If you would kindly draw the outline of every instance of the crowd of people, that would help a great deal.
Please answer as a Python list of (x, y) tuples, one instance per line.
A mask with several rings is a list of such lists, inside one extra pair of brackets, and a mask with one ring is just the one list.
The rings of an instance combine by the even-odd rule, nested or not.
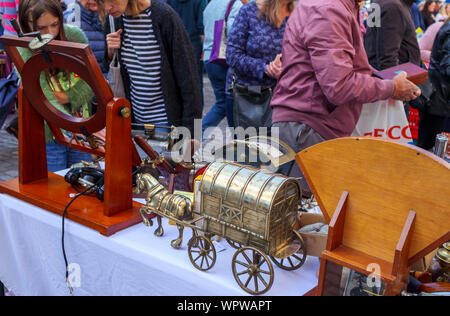
[[(0, 11), (5, 32), (14, 32), (8, 21), (19, 13), (19, 22), (23, 30), (54, 34), (56, 38), (79, 42), (89, 42), (100, 66), (106, 75), (112, 56), (117, 53), (127, 98), (131, 102), (133, 122), (188, 127), (193, 135), (194, 119), (203, 119), (203, 132), (217, 125), (226, 117), (229, 127), (279, 127), (280, 139), (297, 151), (326, 140), (350, 135), (355, 128), (363, 104), (391, 98), (404, 101), (406, 111), (410, 106), (420, 109), (419, 146), (431, 150), (435, 134), (449, 129), (450, 99), (450, 1), (378, 0), (368, 1), (342, 0), (166, 0), (75, 0), (62, 2), (57, 0), (0, 1)], [(41, 75), (41, 83), (50, 101), (60, 110), (73, 115), (85, 106), (84, 114), (89, 115), (88, 99), (93, 96), (82, 79), (74, 82), (62, 91), (54, 88), (51, 80), (63, 80), (71, 75), (57, 69)], [(383, 80), (373, 76), (373, 72), (408, 62), (429, 69), (428, 87), (411, 83), (404, 72), (391, 80)], [(216, 98), (211, 110), (203, 115), (204, 102), (202, 88), (204, 70), (210, 80)], [(212, 60), (211, 53), (223, 33), (226, 37), (223, 61)], [(368, 23), (372, 11), (369, 3), (380, 5), (379, 23)], [(216, 21), (225, 20), (222, 33), (218, 34)], [(422, 94), (430, 85), (433, 91), (431, 95)], [(22, 51), (25, 59), (32, 52)], [(299, 176), (300, 170), (294, 170), (292, 175)], [(57, 152), (49, 147), (47, 152)]]

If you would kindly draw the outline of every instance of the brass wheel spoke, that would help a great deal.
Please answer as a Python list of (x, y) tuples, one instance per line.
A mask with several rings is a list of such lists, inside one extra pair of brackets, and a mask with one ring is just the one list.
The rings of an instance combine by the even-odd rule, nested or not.
[(292, 261), (290, 257), (287, 258), (292, 268), (293, 267), (295, 266)]
[(253, 276), (251, 275), (249, 275), (249, 277), (246, 282), (244, 286), (247, 288), (249, 283)]
[(244, 251), (243, 250), (242, 254), (250, 265), (252, 263), (252, 259), (251, 261), (250, 259)]
[(247, 268), (249, 268), (249, 265), (242, 262), (238, 260), (235, 260), (235, 262)]
[(206, 253), (208, 254), (212, 252), (213, 251), (212, 247), (208, 247), (207, 251), (206, 249), (207, 252)]
[(254, 276), (253, 274), (255, 287), (255, 292), (259, 292), (258, 288), (258, 284), (257, 275), (255, 274)]
[(266, 262), (264, 258), (263, 260), (260, 261), (257, 266), (258, 270), (261, 266), (261, 265), (265, 263)]
[(266, 288), (268, 286), (267, 282), (266, 282), (262, 276), (261, 277), (260, 273), (255, 274), (257, 275), (257, 276), (264, 285)]
[(196, 259), (192, 260), (195, 262), (201, 257), (203, 256), (201, 255), (199, 255)]
[(271, 275), (271, 273), (269, 271), (261, 270), (259, 268), (258, 273), (268, 274), (266, 275)]
[(202, 258), (201, 262), (200, 267), (203, 267), (203, 265), (205, 257), (203, 255)]
[(250, 272), (247, 270), (245, 270), (243, 271), (235, 274), (238, 276), (245, 274), (248, 274)]
[(292, 257), (293, 257), (299, 261), (302, 262), (303, 260), (303, 258), (301, 258), (298, 256), (294, 254)]

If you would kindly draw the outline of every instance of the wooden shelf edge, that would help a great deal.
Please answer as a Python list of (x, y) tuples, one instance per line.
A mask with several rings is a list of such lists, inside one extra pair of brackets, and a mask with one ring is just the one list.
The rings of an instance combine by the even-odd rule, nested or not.
[(332, 252), (325, 250), (322, 254), (322, 258), (329, 261), (356, 271), (360, 273), (367, 274), (367, 272), (373, 272), (366, 269), (371, 264), (378, 264), (380, 273), (379, 275), (383, 282), (392, 282), (397, 278), (391, 274), (392, 270), (393, 264), (365, 254), (354, 250), (344, 246), (340, 246)]
[[(103, 215), (104, 207), (103, 203), (94, 197), (80, 197), (81, 201), (76, 201), (68, 210), (66, 214), (66, 218), (97, 231), (104, 236), (111, 236), (117, 232), (139, 223), (143, 220), (142, 219), (139, 211), (142, 204), (133, 201), (131, 208), (110, 217)], [(49, 179), (57, 182), (55, 184), (50, 181), (43, 180), (24, 185), (19, 185), (19, 179), (17, 178), (0, 183), (0, 192), (9, 195), (55, 214), (61, 216), (67, 204), (67, 200), (62, 199), (56, 200), (50, 198), (46, 192), (57, 186), (61, 186), (61, 181), (64, 181), (62, 177), (49, 173)], [(36, 191), (31, 192), (29, 191), (41, 186), (45, 187), (44, 193), (40, 193)], [(60, 187), (60, 191), (68, 188)], [(80, 208), (80, 204), (86, 206)]]

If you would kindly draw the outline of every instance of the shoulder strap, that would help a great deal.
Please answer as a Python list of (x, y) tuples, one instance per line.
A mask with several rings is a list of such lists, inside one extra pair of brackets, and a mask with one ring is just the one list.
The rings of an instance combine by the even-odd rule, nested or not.
[(231, 0), (228, 5), (227, 8), (226, 14), (225, 17), (225, 22), (227, 22), (229, 16), (236, 0)]
[[(115, 24), (114, 17), (110, 15), (109, 15), (110, 33), (114, 33), (115, 31)], [(111, 63), (112, 64), (116, 67), (118, 66), (118, 49), (114, 49), (114, 54)]]
[(114, 33), (115, 31), (115, 26), (114, 17), (110, 15), (109, 16), (110, 29), (111, 33)]

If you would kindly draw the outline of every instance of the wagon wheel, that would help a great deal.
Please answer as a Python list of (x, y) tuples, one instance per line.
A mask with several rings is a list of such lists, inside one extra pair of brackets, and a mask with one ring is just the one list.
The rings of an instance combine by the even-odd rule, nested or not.
[(227, 243), (233, 248), (235, 249), (239, 249), (243, 247), (242, 244), (239, 243), (228, 239), (226, 239)]
[(272, 264), (267, 256), (261, 251), (251, 247), (245, 247), (236, 251), (232, 260), (232, 268), (235, 279), (239, 286), (246, 292), (255, 295), (265, 294), (272, 286), (274, 279), (274, 272)]
[(297, 234), (296, 234), (298, 238), (294, 240), (294, 243), (296, 243), (300, 244), (300, 248), (297, 252), (292, 255), (288, 257), (283, 259), (279, 259), (275, 257), (271, 256), (270, 257), (275, 264), (280, 268), (287, 271), (293, 271), (298, 269), (303, 265), (306, 260), (307, 254), (306, 245), (301, 235)]
[(214, 246), (210, 239), (203, 236), (195, 236), (188, 242), (188, 252), (191, 263), (198, 269), (202, 271), (206, 271), (212, 268), (216, 261), (216, 251)]

